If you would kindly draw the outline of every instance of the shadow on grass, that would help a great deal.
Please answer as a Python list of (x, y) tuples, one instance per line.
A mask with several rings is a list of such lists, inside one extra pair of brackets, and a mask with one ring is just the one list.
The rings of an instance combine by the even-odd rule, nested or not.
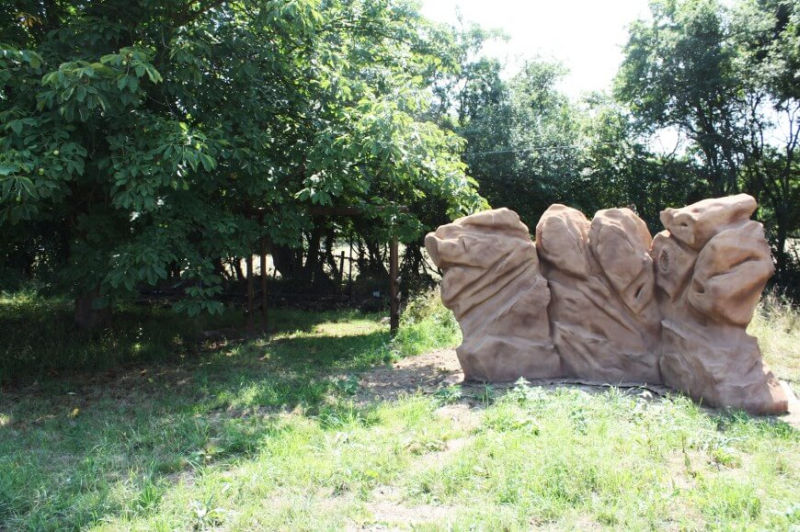
[[(75, 327), (70, 302), (56, 299), (46, 299), (22, 296), (0, 298), (0, 386), (23, 385), (37, 380), (59, 378), (81, 372), (102, 372), (132, 366), (180, 362), (200, 355), (221, 338), (247, 339), (255, 335), (247, 331), (245, 315), (239, 309), (228, 309), (222, 315), (190, 318), (167, 309), (130, 306), (116, 310), (108, 325), (92, 331), (79, 330)], [(312, 313), (289, 309), (277, 309), (271, 312), (267, 333), (310, 332), (318, 323), (346, 321), (357, 315), (353, 312), (328, 312)]]
[[(194, 352), (183, 339), (183, 357), (160, 359), (152, 352), (160, 363), (133, 367), (110, 366), (112, 372), (81, 374), (43, 380), (38, 386), (0, 394), (0, 529), (85, 528), (107, 517), (150, 512), (171, 486), (203, 474), (205, 468), (224, 467), (262, 452), (267, 441), (275, 441), (311, 422), (328, 431), (346, 430), (354, 423), (369, 425), (376, 418), (370, 414), (384, 397), (360, 403), (358, 398), (364, 370), (387, 361), (391, 356), (387, 328), (353, 313), (310, 313), (298, 311), (273, 312), (274, 336), (204, 346), (195, 343)], [(123, 356), (134, 343), (166, 350), (175, 334), (187, 339), (194, 332), (242, 322), (242, 316), (224, 316), (215, 322), (197, 322), (160, 313), (145, 318), (133, 311), (111, 336), (117, 343), (94, 348), (91, 339), (77, 339), (55, 325), (52, 340), (74, 338), (73, 352), (90, 347), (95, 358), (115, 344), (122, 354), (106, 353), (110, 359), (130, 364), (142, 360)], [(386, 375), (377, 384), (405, 383), (410, 394), (422, 378), (430, 387), (422, 391), (435, 395), (442, 403), (466, 401), (474, 406), (485, 406), (499, 400), (514, 387), (459, 385), (442, 379), (433, 366), (424, 366), (422, 371), (379, 368)], [(707, 412), (681, 398), (681, 409), (708, 418), (718, 431), (735, 436), (740, 429), (761, 431), (774, 437), (797, 437), (788, 425), (735, 413)], [(21, 346), (47, 331), (47, 318), (33, 326), (16, 320), (15, 343)], [(577, 400), (569, 402), (569, 424), (591, 418), (596, 405)], [(573, 386), (551, 389), (540, 400), (553, 401), (560, 394), (578, 394)], [(608, 402), (619, 401), (623, 393), (607, 389)], [(620, 415), (641, 415), (625, 403)], [(57, 354), (58, 344), (46, 353)]]
[[(308, 418), (324, 430), (345, 431), (355, 423), (367, 426), (376, 419), (370, 413), (384, 397), (358, 405), (357, 398), (360, 370), (382, 361), (388, 336), (382, 329), (353, 335), (280, 338), (272, 342), (257, 339), (221, 350), (183, 365), (120, 374), (115, 381), (101, 384), (69, 383), (58, 395), (29, 393), (0, 397), (0, 416), (11, 416), (0, 429), (0, 528), (83, 528), (99, 522), (105, 517), (146, 513), (156, 506), (160, 497), (180, 482), (193, 482), (207, 468), (230, 467), (263, 451), (266, 441), (279, 441), (298, 428), (298, 418)], [(423, 391), (437, 397), (443, 403), (466, 402), (472, 407), (482, 407), (527, 393), (514, 386), (462, 385), (443, 380), (433, 366), (422, 366), (423, 379), (432, 387)], [(720, 432), (736, 435), (739, 430), (759, 431), (772, 437), (790, 438), (796, 435), (787, 425), (738, 413), (707, 412), (685, 399), (675, 399), (681, 409), (712, 421)], [(598, 405), (578, 398), (581, 394), (576, 386), (531, 387), (542, 392), (527, 400), (551, 402), (569, 395), (570, 414), (563, 420), (568, 424), (591, 418)], [(621, 415), (638, 415), (636, 408), (627, 408), (630, 395), (613, 388), (598, 392), (608, 396), (607, 403), (622, 401)], [(382, 367), (387, 379), (414, 380), (420, 377), (410, 369), (398, 371)], [(283, 415), (291, 410), (293, 422)]]
[[(265, 439), (278, 437), (286, 429), (281, 413), (290, 412), (314, 419), (327, 429), (361, 418), (361, 409), (352, 401), (357, 385), (356, 373), (390, 359), (388, 328), (352, 313), (310, 313), (290, 310), (272, 312), (275, 340), (259, 337), (189, 351), (185, 338), (202, 327), (156, 313), (144, 319), (137, 313), (125, 314), (107, 343), (54, 326), (53, 342), (69, 341), (64, 350), (74, 354), (88, 348), (87, 361), (115, 347), (125, 353), (112, 356), (105, 370), (46, 376), (39, 383), (0, 392), (0, 529), (17, 527), (48, 528), (56, 523), (66, 528), (83, 528), (109, 515), (140, 511), (139, 502), (200, 468), (250, 456), (262, 449)], [(16, 320), (19, 327), (7, 334), (17, 346), (33, 341), (50, 319), (22, 325), (26, 312), (10, 318), (7, 313), (0, 318), (0, 327)], [(139, 353), (151, 353), (158, 364), (145, 364), (146, 356), (122, 356), (139, 343)], [(60, 352), (58, 344), (43, 347), (40, 343), (37, 356), (54, 356)], [(160, 352), (176, 345), (182, 347), (182, 355), (165, 358)], [(137, 336), (129, 331), (141, 327)]]

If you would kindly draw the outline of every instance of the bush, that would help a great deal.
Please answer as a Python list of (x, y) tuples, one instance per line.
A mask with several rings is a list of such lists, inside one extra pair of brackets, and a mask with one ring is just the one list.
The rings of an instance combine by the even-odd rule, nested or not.
[(442, 305), (438, 288), (418, 295), (410, 300), (402, 313), (399, 331), (393, 342), (395, 350), (403, 356), (412, 356), (438, 348), (453, 347), (457, 346), (461, 340), (461, 333), (457, 322), (452, 312)]

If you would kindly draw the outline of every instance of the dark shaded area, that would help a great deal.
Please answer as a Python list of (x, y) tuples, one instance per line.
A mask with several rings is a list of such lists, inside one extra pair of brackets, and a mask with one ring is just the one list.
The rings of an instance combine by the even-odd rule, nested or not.
[[(434, 363), (364, 370), (381, 363), (388, 333), (376, 332), (342, 337), (331, 334), (266, 341), (261, 339), (209, 348), (191, 361), (101, 375), (77, 375), (67, 379), (51, 380), (0, 396), (0, 413), (12, 413), (12, 422), (0, 427), (0, 440), (13, 438), (22, 448), (46, 451), (57, 445), (63, 464), (42, 469), (34, 480), (7, 476), (0, 479), (0, 525), (15, 516), (33, 513), (33, 498), (21, 495), (37, 489), (60, 489), (60, 500), (79, 500), (88, 492), (95, 492), (98, 497), (91, 510), (81, 505), (60, 509), (47, 502), (35, 509), (47, 520), (60, 513), (64, 527), (79, 528), (91, 525), (106, 516), (130, 510), (145, 511), (176, 483), (191, 480), (198, 466), (234, 464), (263, 452), (265, 440), (279, 441), (289, 429), (278, 414), (291, 411), (318, 421), (323, 430), (338, 431), (355, 420), (367, 427), (376, 421), (374, 410), (381, 402), (419, 391), (437, 398), (440, 404), (463, 404), (470, 408), (484, 408), (509, 394), (521, 397), (537, 387), (555, 395), (574, 388), (575, 384), (545, 383), (529, 387), (511, 383), (493, 385), (455, 382), (454, 375)], [(785, 423), (766, 418), (752, 418), (740, 412), (705, 411), (720, 433), (735, 430), (738, 425), (751, 425), (773, 438), (796, 438), (797, 432)], [(116, 506), (101, 478), (111, 483), (125, 477), (137, 494), (127, 508)], [(588, 393), (634, 395), (648, 401), (663, 400), (646, 388), (578, 385)], [(294, 322), (304, 331), (320, 323), (306, 315), (288, 312), (283, 317), (289, 330)], [(64, 481), (62, 466), (77, 478), (98, 479), (96, 484), (73, 485)], [(571, 422), (579, 424), (587, 413), (577, 409)], [(52, 437), (46, 442), (39, 439), (44, 430)], [(405, 382), (403, 390), (392, 383)]]
[(337, 312), (320, 310), (310, 313), (294, 308), (280, 308), (271, 313), (267, 332), (248, 330), (245, 313), (232, 306), (219, 316), (202, 315), (191, 319), (166, 307), (130, 305), (116, 310), (103, 326), (90, 330), (77, 328), (73, 321), (73, 311), (69, 301), (32, 296), (29, 300), (22, 296), (0, 305), (0, 389), (19, 388), (38, 380), (57, 380), (79, 372), (102, 375), (107, 373), (113, 377), (131, 367), (149, 367), (156, 372), (162, 364), (178, 364), (207, 356), (211, 352), (228, 344), (290, 331), (310, 331), (317, 323), (357, 316), (359, 311)]

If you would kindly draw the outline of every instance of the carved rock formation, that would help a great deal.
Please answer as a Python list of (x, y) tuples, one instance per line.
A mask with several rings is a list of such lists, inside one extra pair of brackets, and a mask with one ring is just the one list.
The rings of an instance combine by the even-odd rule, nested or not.
[(553, 341), (557, 348), (568, 376), (614, 383), (627, 382), (661, 383), (657, 355), (660, 336), (660, 316), (653, 291), (654, 281), (652, 261), (649, 255), (651, 237), (644, 222), (629, 209), (612, 209), (599, 211), (590, 223), (580, 211), (557, 204), (550, 207), (542, 216), (536, 228), (536, 245), (551, 292), (549, 311)]
[(457, 351), (466, 379), (492, 381), (570, 377), (611, 383), (636, 382), (669, 385), (713, 406), (741, 407), (755, 413), (785, 412), (789, 406), (784, 389), (762, 362), (756, 340), (745, 333), (765, 284), (774, 271), (761, 224), (748, 220), (757, 206), (753, 197), (742, 195), (706, 200), (681, 209), (665, 209), (660, 218), (667, 229), (652, 239), (644, 222), (630, 209), (600, 210), (591, 222), (579, 211), (563, 205), (552, 205), (537, 223), (535, 247), (526, 227), (512, 210), (499, 209), (461, 218), (427, 235), (425, 244), (434, 262), (443, 270), (442, 300), (460, 322), (464, 339)]
[(779, 413), (788, 410), (788, 397), (779, 382), (764, 364), (756, 339), (746, 334), (745, 329), (750, 322), (764, 286), (774, 272), (769, 247), (765, 239), (762, 225), (748, 219), (756, 208), (756, 201), (748, 195), (741, 195), (702, 201), (682, 209), (666, 209), (660, 216), (666, 229), (655, 237), (651, 252), (656, 268), (657, 297), (663, 320), (660, 368), (666, 384), (710, 405), (737, 407), (758, 413)]
[(456, 350), (466, 379), (492, 381), (514, 380), (520, 376), (556, 377), (561, 374), (560, 360), (551, 341), (547, 313), (550, 295), (547, 283), (540, 274), (536, 252), (527, 228), (512, 210), (499, 209), (479, 213), (442, 226), (425, 238), (426, 248), (436, 264), (446, 271), (441, 287), (442, 300), (454, 313), (462, 328), (463, 342)]

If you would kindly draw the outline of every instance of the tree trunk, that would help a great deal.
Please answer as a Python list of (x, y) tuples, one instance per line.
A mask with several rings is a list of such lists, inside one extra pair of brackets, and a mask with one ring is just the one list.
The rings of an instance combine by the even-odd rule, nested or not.
[(320, 247), (323, 233), (323, 229), (321, 225), (317, 225), (312, 232), (308, 240), (308, 248), (305, 266), (304, 267), (304, 279), (314, 285), (330, 285), (330, 280), (324, 270), (320, 255)]
[(779, 277), (786, 272), (787, 262), (786, 243), (788, 235), (787, 229), (788, 221), (785, 215), (785, 210), (783, 206), (776, 206), (775, 210), (776, 222), (775, 254), (776, 264), (776, 270)]
[(384, 263), (384, 255), (381, 251), (381, 245), (376, 242), (366, 242), (369, 258), (368, 268), (370, 273), (383, 277), (388, 277), (389, 274)]
[(271, 251), (274, 266), (284, 279), (295, 279), (301, 277), (302, 273), (302, 252), (284, 245), (278, 245), (272, 244)]
[(333, 226), (330, 226), (325, 239), (325, 261), (328, 265), (334, 279), (338, 279), (338, 282), (341, 282), (342, 272), (338, 270), (341, 268), (337, 264), (334, 256), (335, 234)]
[(229, 281), (230, 277), (224, 266), (224, 261), (221, 257), (213, 261), (214, 273), (225, 281)]
[(97, 302), (99, 298), (99, 288), (95, 288), (91, 290), (81, 294), (75, 299), (74, 317), (75, 324), (79, 329), (88, 330), (92, 330), (107, 323), (110, 317), (110, 310), (108, 307), (98, 308)]
[(239, 257), (235, 257), (232, 262), (233, 267), (236, 275), (236, 280), (241, 283), (245, 278), (245, 276), (241, 266), (241, 262), (243, 259)]

